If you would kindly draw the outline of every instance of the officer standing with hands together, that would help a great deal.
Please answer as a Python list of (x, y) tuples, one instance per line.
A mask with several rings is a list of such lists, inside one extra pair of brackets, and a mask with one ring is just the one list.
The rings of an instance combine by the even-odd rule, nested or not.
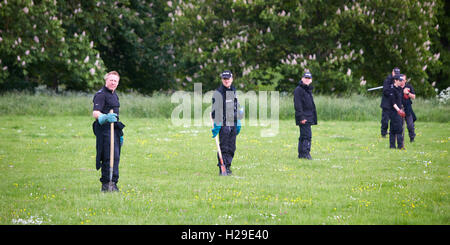
[(300, 129), (300, 135), (298, 145), (298, 158), (304, 158), (309, 160), (313, 159), (310, 154), (312, 134), (311, 129), (311, 125), (317, 125), (317, 114), (315, 105), (312, 93), (313, 88), (310, 84), (312, 83), (312, 74), (309, 72), (305, 72), (302, 77), (301, 81), (294, 91), (294, 101), (295, 115), (296, 125), (298, 125)]

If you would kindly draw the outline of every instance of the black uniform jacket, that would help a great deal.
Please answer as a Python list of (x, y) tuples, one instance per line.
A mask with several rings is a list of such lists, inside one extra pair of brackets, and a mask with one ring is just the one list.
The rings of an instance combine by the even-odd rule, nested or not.
[(294, 92), (294, 99), (295, 115), (296, 125), (300, 125), (302, 120), (306, 119), (308, 124), (317, 125), (317, 116), (316, 107), (314, 102), (312, 93), (313, 87), (310, 85), (306, 85), (301, 82), (295, 89)]
[(239, 113), (238, 114), (239, 103), (236, 95), (236, 91), (235, 87), (231, 85), (229, 89), (222, 84), (214, 93), (212, 99), (212, 117), (216, 125), (227, 126), (235, 126), (238, 120), (242, 119)]
[(389, 97), (390, 107), (389, 111), (390, 115), (390, 134), (398, 134), (402, 133), (402, 127), (403, 122), (402, 118), (398, 114), (396, 110), (393, 106), (395, 104), (401, 109), (403, 109), (402, 100), (403, 94), (403, 90), (400, 86), (396, 87), (392, 84), (390, 89), (389, 90), (390, 92)]
[(392, 84), (390, 87), (389, 91), (388, 89), (389, 97), (389, 109), (393, 111), (396, 111), (394, 107), (394, 103), (395, 104), (399, 107), (398, 108), (402, 109), (404, 108), (402, 103), (403, 93), (403, 89), (399, 86), (400, 87), (396, 87)]
[[(113, 109), (114, 113), (116, 113), (119, 119), (119, 108), (120, 106), (119, 99), (116, 93), (114, 93), (105, 87), (103, 87), (94, 95), (93, 102), (93, 111), (97, 110), (104, 114), (109, 113), (110, 109)], [(106, 159), (103, 159), (104, 154), (103, 153), (104, 147), (102, 146), (106, 143), (110, 144), (109, 141), (104, 142), (104, 131), (110, 131), (110, 123), (105, 123), (102, 125), (99, 124), (98, 120), (95, 120), (92, 125), (94, 134), (96, 135), (96, 148), (97, 152), (96, 157), (96, 170), (100, 169), (102, 164)], [(122, 130), (125, 126), (122, 122), (118, 121), (114, 123), (115, 133), (119, 136), (123, 136), (123, 132)], [(120, 146), (118, 141), (116, 145)]]
[(384, 109), (391, 109), (390, 95), (392, 86), (394, 81), (394, 78), (391, 73), (386, 78), (383, 83), (382, 97), (380, 107)]
[[(410, 98), (408, 99), (403, 98), (402, 101), (403, 106), (404, 104), (404, 108), (406, 116), (412, 115), (413, 119), (413, 121), (416, 121), (416, 116), (412, 108), (412, 101)], [(410, 83), (406, 83), (404, 88), (409, 88), (411, 94), (416, 94), (414, 89), (412, 85)]]

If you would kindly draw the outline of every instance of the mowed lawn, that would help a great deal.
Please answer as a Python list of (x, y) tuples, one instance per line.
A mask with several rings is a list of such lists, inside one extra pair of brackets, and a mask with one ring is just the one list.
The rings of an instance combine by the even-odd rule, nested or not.
[(298, 160), (297, 155), (298, 129), (293, 120), (280, 121), (278, 134), (272, 137), (261, 137), (262, 127), (244, 126), (237, 140), (237, 149), (232, 167), (233, 175), (228, 177), (218, 177), (215, 141), (211, 138), (210, 126), (174, 126), (169, 119), (138, 119), (123, 117), (125, 137), (120, 166), (119, 193), (100, 193), (100, 172), (95, 170), (95, 137), (92, 131), (92, 117), (48, 117), (0, 116), (0, 224), (60, 224), (79, 225), (102, 224), (225, 224), (255, 225), (262, 224), (314, 225), (357, 224), (398, 224), (402, 225), (423, 224), (450, 224), (449, 179), (449, 157), (450, 123), (416, 122), (417, 142), (411, 143), (406, 135), (405, 150), (389, 149), (388, 138), (380, 138), (379, 122), (319, 121), (319, 125), (313, 127), (312, 160)]

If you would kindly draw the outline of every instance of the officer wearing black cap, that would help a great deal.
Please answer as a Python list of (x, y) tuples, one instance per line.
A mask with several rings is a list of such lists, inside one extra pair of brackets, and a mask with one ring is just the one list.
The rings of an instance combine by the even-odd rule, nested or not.
[[(230, 168), (236, 149), (236, 136), (240, 133), (242, 114), (239, 109), (240, 108), (236, 94), (236, 88), (232, 85), (233, 79), (233, 74), (228, 70), (221, 73), (221, 78), (222, 84), (215, 91), (212, 98), (212, 116), (214, 123), (214, 127), (212, 130), (212, 137), (214, 138), (219, 134), (220, 149), (221, 149), (223, 161), (226, 168), (227, 175), (233, 174)], [(216, 165), (219, 166), (219, 175), (221, 175), (220, 166), (220, 162)], [(219, 154), (218, 157), (218, 162), (219, 161)]]
[(312, 83), (312, 74), (309, 72), (305, 72), (302, 77), (301, 81), (294, 91), (294, 101), (295, 115), (296, 125), (298, 125), (300, 129), (300, 135), (298, 145), (298, 158), (305, 158), (311, 160), (312, 158), (310, 154), (312, 134), (311, 129), (311, 125), (317, 125), (317, 114), (312, 92), (313, 88), (310, 84)]
[(394, 76), (394, 83), (390, 86), (389, 93), (389, 100), (390, 108), (389, 112), (390, 122), (389, 134), (390, 148), (396, 148), (396, 141), (397, 143), (397, 149), (404, 149), (403, 128), (403, 118), (405, 117), (405, 113), (403, 109), (402, 99), (403, 95), (403, 89), (401, 86), (401, 82), (403, 78), (399, 74)]
[(381, 129), (381, 135), (382, 137), (386, 137), (387, 131), (389, 126), (390, 114), (391, 106), (389, 98), (391, 86), (394, 82), (394, 76), (399, 75), (400, 75), (400, 69), (396, 66), (392, 71), (392, 73), (388, 75), (384, 81), (383, 86), (383, 90), (381, 102), (380, 107), (382, 108)]
[[(101, 168), (101, 176), (100, 181), (102, 185), (101, 191), (108, 191), (108, 185), (110, 181), (109, 171), (110, 167), (110, 136), (111, 134), (110, 123), (114, 123), (114, 137), (115, 135), (113, 173), (112, 179), (113, 185), (113, 191), (118, 191), (117, 184), (119, 177), (119, 169), (120, 153), (123, 142), (123, 128), (126, 126), (117, 120), (119, 120), (119, 108), (120, 106), (119, 99), (115, 91), (119, 83), (120, 77), (116, 70), (105, 74), (105, 86), (100, 89), (94, 96), (93, 101), (93, 117), (96, 119), (93, 124), (93, 130), (96, 137), (96, 146), (97, 150), (96, 161), (96, 168), (97, 170)], [(109, 113), (112, 108), (113, 113)]]

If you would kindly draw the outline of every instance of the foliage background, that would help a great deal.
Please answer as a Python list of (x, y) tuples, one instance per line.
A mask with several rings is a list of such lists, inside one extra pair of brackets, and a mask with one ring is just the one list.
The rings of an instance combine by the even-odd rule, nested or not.
[(40, 85), (56, 90), (94, 91), (102, 85), (104, 72), (116, 69), (121, 75), (121, 90), (150, 94), (156, 91), (193, 90), (193, 82), (201, 82), (206, 90), (216, 87), (219, 81), (218, 74), (225, 69), (230, 69), (235, 75), (235, 83), (240, 90), (268, 90), (291, 91), (306, 68), (313, 73), (316, 91), (324, 94), (347, 95), (351, 93), (364, 94), (368, 87), (379, 86), (395, 65), (401, 68), (421, 96), (434, 96), (438, 92), (450, 86), (449, 70), (449, 4), (442, 0), (426, 1), (393, 0), (351, 1), (338, 0), (332, 1), (282, 1), (242, 0), (151, 1), (135, 0), (100, 1), (63, 0), (59, 1), (3, 0), (0, 5), (0, 91), (34, 89)]

